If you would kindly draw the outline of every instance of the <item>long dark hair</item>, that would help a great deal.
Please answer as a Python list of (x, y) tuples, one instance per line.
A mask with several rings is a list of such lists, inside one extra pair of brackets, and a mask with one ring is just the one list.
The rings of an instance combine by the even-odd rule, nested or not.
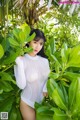
[[(46, 40), (46, 39), (43, 32), (41, 30), (37, 29), (32, 29), (30, 33), (31, 36), (34, 32), (36, 34), (34, 39), (35, 41), (39, 41), (41, 38), (44, 42), (45, 44)], [(43, 46), (39, 53), (37, 54), (43, 57), (47, 58), (47, 57), (44, 52), (44, 44)]]

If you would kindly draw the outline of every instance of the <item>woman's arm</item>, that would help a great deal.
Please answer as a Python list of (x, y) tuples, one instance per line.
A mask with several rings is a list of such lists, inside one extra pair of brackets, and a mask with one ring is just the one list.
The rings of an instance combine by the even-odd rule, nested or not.
[(16, 65), (14, 65), (14, 74), (16, 79), (16, 83), (17, 85), (20, 89), (24, 89), (26, 85), (26, 79), (24, 69), (23, 59), (25, 58), (22, 57), (17, 57), (15, 61), (16, 63)]

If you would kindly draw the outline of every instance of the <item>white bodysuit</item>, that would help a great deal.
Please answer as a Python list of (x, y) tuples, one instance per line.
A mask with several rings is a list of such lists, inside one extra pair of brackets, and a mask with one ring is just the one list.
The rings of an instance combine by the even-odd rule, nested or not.
[(30, 54), (26, 54), (22, 57), (17, 57), (15, 61), (16, 63), (16, 65), (14, 65), (14, 72), (16, 80), (16, 82), (17, 86), (21, 89), (23, 89), (21, 93), (21, 99), (27, 104), (33, 108), (34, 108), (35, 101), (36, 102), (40, 103), (42, 101), (43, 97), (43, 92), (47, 92), (46, 84), (48, 79), (49, 72), (50, 72), (48, 60), (47, 59), (42, 57), (38, 55), (34, 56), (35, 57), (28, 55)]

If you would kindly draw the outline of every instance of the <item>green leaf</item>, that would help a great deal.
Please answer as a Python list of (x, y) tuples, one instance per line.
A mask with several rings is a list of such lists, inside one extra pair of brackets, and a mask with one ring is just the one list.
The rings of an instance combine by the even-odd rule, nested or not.
[(48, 114), (43, 115), (39, 114), (36, 113), (36, 120), (53, 120), (53, 117), (51, 116), (46, 115)]
[(11, 83), (6, 82), (3, 80), (4, 81), (0, 81), (0, 89), (6, 92), (8, 92), (14, 89), (12, 87), (10, 84)]
[(0, 60), (2, 58), (4, 54), (4, 50), (1, 44), (0, 45)]
[(49, 107), (47, 110), (47, 106), (43, 107), (45, 106), (38, 108), (38, 111), (36, 111), (36, 120), (52, 120), (53, 114), (53, 112), (49, 110)]
[(13, 30), (13, 34), (17, 41), (18, 42), (20, 42), (19, 38), (19, 34), (22, 30), (18, 28), (14, 28)]
[(64, 102), (65, 104), (65, 99), (63, 93), (63, 92), (58, 85), (55, 80), (51, 78), (50, 80), (49, 78), (47, 85), (48, 91), (50, 96), (52, 97), (52, 96), (54, 89), (58, 89), (57, 90), (61, 98)]
[(74, 80), (73, 80), (69, 88), (69, 105), (70, 109), (75, 102), (76, 98), (76, 94), (78, 86), (78, 80), (76, 79)]
[(53, 115), (53, 111), (51, 110), (50, 109), (50, 105), (49, 107), (47, 103), (47, 106), (45, 106), (41, 104), (35, 103), (37, 104), (36, 108), (36, 112), (37, 120), (40, 120), (42, 117), (42, 120), (47, 120), (45, 119), (49, 120), (47, 119), (51, 120), (50, 117), (51, 119)]
[(6, 81), (10, 81), (14, 83), (15, 84), (17, 83), (12, 79), (11, 75), (6, 72), (0, 72), (1, 80), (4, 81), (2, 80)]
[(21, 28), (23, 32), (26, 36), (26, 39), (29, 35), (31, 30), (29, 25), (27, 24), (23, 24), (22, 23)]
[(52, 94), (54, 90), (54, 86), (52, 82), (51, 83), (51, 79), (49, 79), (47, 83), (47, 87), (49, 96), (52, 97)]
[(33, 51), (34, 50), (30, 47), (28, 48), (24, 48), (23, 51), (24, 49), (24, 53), (28, 53)]
[(50, 59), (51, 57), (51, 50), (50, 45), (48, 45), (45, 52), (46, 52), (47, 55)]
[(50, 78), (56, 79), (60, 76), (59, 75), (58, 73), (50, 72), (50, 76), (49, 74)]
[(65, 112), (64, 114), (64, 111), (63, 111), (58, 108), (56, 108), (52, 107), (54, 108), (50, 109), (54, 111), (53, 120), (67, 120), (67, 116)]
[[(78, 46), (72, 48), (70, 53), (69, 56), (68, 60), (67, 67), (80, 67), (80, 45), (76, 45)], [(76, 63), (76, 61), (77, 61), (77, 62)]]
[[(79, 103), (77, 103), (77, 100), (76, 103), (74, 103), (74, 105), (72, 106), (72, 108), (71, 108), (71, 114), (72, 114), (72, 116), (75, 118), (75, 117), (77, 117), (78, 114), (80, 114), (80, 111), (79, 111), (80, 109), (79, 109)], [(80, 97), (79, 97), (80, 98)], [(79, 100), (80, 100), (80, 99)]]
[(9, 120), (12, 120), (13, 117), (13, 120), (17, 120), (17, 110), (15, 106), (12, 106), (12, 108), (9, 115)]
[(67, 120), (67, 117), (66, 116), (62, 116), (61, 114), (61, 116), (55, 113), (54, 112), (53, 119), (54, 120)]
[(13, 92), (15, 91), (5, 92), (3, 91), (2, 95), (1, 93), (0, 96), (0, 103), (4, 102), (2, 101), (8, 98), (15, 93)]
[(80, 114), (80, 79), (78, 79), (77, 91), (76, 92), (75, 101), (72, 107), (72, 114), (78, 116), (76, 115)]
[(31, 41), (32, 40), (34, 40), (36, 34), (34, 32), (31, 36), (27, 37), (26, 41), (25, 42), (27, 43)]
[(59, 70), (61, 67), (60, 61), (57, 59), (56, 55), (52, 55), (51, 53), (51, 59), (50, 57), (51, 61), (54, 61), (56, 63), (54, 64), (55, 66), (54, 65), (55, 68), (56, 73), (59, 73)]
[(62, 47), (61, 52), (62, 62), (65, 63), (67, 62), (67, 53), (66, 55), (67, 51), (67, 44), (65, 42)]
[(68, 94), (65, 86), (64, 85), (63, 80), (60, 85), (60, 87), (63, 92), (64, 97), (66, 106), (68, 107)]
[(51, 54), (54, 54), (55, 50), (56, 52), (55, 41), (53, 37), (52, 40), (51, 38), (49, 42), (50, 46)]
[(18, 46), (19, 48), (20, 44), (13, 38), (9, 37), (8, 39), (12, 47), (17, 47)]
[(26, 35), (25, 37), (26, 33), (25, 34), (21, 31), (19, 34), (19, 37), (20, 43), (24, 43), (26, 39)]
[(3, 92), (3, 88), (1, 91), (0, 89), (0, 94), (4, 93)]
[(44, 113), (50, 114), (49, 111), (49, 107), (47, 106), (42, 106), (37, 109), (37, 113), (46, 114)]
[(22, 116), (19, 108), (17, 108), (17, 119), (15, 120), (22, 120)]
[(76, 80), (80, 79), (80, 74), (78, 73), (69, 72), (65, 72), (63, 75), (63, 77), (67, 78), (68, 80), (72, 81), (78, 79)]
[(10, 111), (12, 107), (12, 105), (14, 101), (14, 97), (10, 96), (9, 97), (1, 102), (0, 107), (0, 112), (5, 112), (3, 111), (9, 112), (10, 112)]
[(67, 45), (68, 44), (64, 43), (61, 50), (61, 54), (62, 64), (62, 69), (65, 70), (67, 65), (68, 58), (70, 51), (67, 47)]
[[(17, 47), (21, 47), (21, 48), (25, 46), (26, 40), (30, 39), (29, 40), (29, 42), (31, 38), (31, 41), (33, 37), (30, 37), (29, 39), (30, 30), (31, 30), (29, 26), (26, 24), (21, 24), (23, 25), (19, 28), (14, 28), (13, 33), (12, 31), (12, 35), (13, 36), (9, 37), (9, 41), (12, 47), (16, 48)], [(28, 41), (27, 40), (27, 42), (28, 42)]]
[(17, 52), (15, 52), (12, 50), (10, 51), (10, 55), (5, 58), (3, 62), (3, 64), (10, 64), (14, 62), (17, 56), (19, 56), (20, 50), (19, 48)]
[(57, 62), (60, 67), (61, 65), (56, 56), (55, 55), (51, 55), (52, 59), (56, 62)]
[(66, 111), (67, 109), (67, 108), (60, 96), (57, 90), (58, 89), (54, 89), (52, 96), (53, 99), (57, 106)]
[(80, 108), (80, 77), (78, 80), (78, 85), (76, 95), (76, 102), (78, 107)]

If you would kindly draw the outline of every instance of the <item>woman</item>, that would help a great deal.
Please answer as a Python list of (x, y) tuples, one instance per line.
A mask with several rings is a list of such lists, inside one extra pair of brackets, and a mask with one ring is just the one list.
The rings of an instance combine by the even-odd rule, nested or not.
[(31, 35), (35, 32), (36, 34), (35, 39), (28, 43), (28, 46), (33, 48), (33, 51), (24, 55), (23, 57), (17, 57), (15, 61), (16, 63), (16, 65), (14, 67), (14, 71), (16, 79), (17, 86), (21, 89), (22, 89), (21, 96), (20, 105), (20, 109), (23, 119), (24, 120), (36, 120), (35, 108), (34, 107), (35, 102), (36, 102), (40, 103), (45, 95), (46, 96), (47, 96), (46, 81), (47, 83), (48, 76), (50, 71), (49, 66), (48, 60), (45, 58), (44, 57), (44, 44), (46, 40), (44, 35), (43, 32), (38, 29), (33, 29), (30, 34)]

